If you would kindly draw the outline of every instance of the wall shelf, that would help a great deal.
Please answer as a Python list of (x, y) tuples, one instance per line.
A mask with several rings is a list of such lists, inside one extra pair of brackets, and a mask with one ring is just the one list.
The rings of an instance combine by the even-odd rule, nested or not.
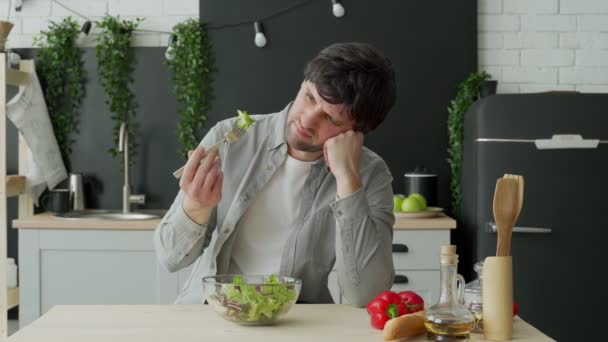
[[(7, 120), (6, 95), (7, 85), (18, 86), (22, 89), (26, 86), (30, 78), (30, 74), (34, 69), (33, 60), (21, 60), (19, 70), (11, 69), (7, 62), (6, 53), (0, 51), (0, 312), (4, 312), (19, 305), (20, 301), (20, 293), (19, 288), (7, 288), (6, 270), (7, 264), (7, 234), (8, 228), (7, 197), (18, 196), (18, 217), (31, 216), (33, 212), (33, 200), (25, 194), (26, 178), (23, 174), (26, 174), (26, 154), (27, 146), (23, 137), (19, 132), (18, 153), (18, 170), (16, 175), (7, 175), (7, 147), (16, 146), (7, 142)], [(0, 341), (5, 341), (7, 337), (7, 315), (3, 314), (0, 318)]]
[(9, 310), (19, 305), (19, 289), (18, 287), (16, 288), (9, 288), (7, 291), (7, 310)]
[(7, 195), (9, 197), (21, 195), (25, 192), (26, 178), (25, 176), (15, 175), (8, 175), (6, 179), (6, 183)]

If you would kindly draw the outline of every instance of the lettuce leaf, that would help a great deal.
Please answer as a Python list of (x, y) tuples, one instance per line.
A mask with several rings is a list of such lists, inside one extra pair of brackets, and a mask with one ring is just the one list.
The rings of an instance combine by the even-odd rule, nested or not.
[(281, 312), (284, 305), (290, 305), (296, 298), (296, 291), (287, 284), (281, 284), (275, 275), (271, 275), (263, 285), (259, 285), (245, 284), (241, 275), (233, 275), (233, 284), (225, 286), (227, 300), (239, 303), (241, 309), (240, 318), (245, 321), (256, 321), (262, 319), (272, 319), (274, 315)]
[(255, 119), (254, 121), (249, 115), (247, 111), (245, 111), (237, 110), (238, 116), (237, 122), (237, 126), (242, 129), (246, 129), (254, 123), (255, 123)]

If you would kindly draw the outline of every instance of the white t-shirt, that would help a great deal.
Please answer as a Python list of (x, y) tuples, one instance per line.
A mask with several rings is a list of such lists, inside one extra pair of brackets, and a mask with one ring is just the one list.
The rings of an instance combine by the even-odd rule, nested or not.
[(312, 162), (298, 160), (288, 155), (285, 161), (276, 171), (269, 181), (260, 191), (242, 217), (235, 240), (228, 273), (235, 274), (262, 275), (267, 274), (278, 274), (284, 246), (293, 227), (292, 222), (300, 215), (301, 207), (301, 191), (303, 191), (305, 182), (311, 171)]

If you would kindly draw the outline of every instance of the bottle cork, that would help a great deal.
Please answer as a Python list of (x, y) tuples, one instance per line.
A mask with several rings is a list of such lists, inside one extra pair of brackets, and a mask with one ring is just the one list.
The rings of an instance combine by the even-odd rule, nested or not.
[(441, 255), (456, 255), (456, 245), (442, 245), (441, 248)]
[(440, 259), (442, 264), (450, 264), (454, 265), (458, 263), (458, 256), (456, 253), (456, 245), (442, 245), (441, 248), (441, 255)]

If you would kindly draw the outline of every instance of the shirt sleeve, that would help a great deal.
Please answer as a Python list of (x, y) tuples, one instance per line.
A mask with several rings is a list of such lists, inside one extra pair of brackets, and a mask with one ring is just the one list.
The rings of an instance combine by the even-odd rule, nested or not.
[[(212, 214), (209, 223), (203, 225), (199, 225), (188, 217), (183, 208), (183, 203), (185, 194), (180, 190), (170, 208), (154, 231), (154, 244), (157, 257), (160, 263), (170, 272), (174, 272), (186, 267), (192, 263), (203, 253), (204, 249), (209, 243), (211, 233), (215, 224), (216, 208)], [(208, 148), (222, 139), (225, 131), (230, 125), (226, 122), (220, 122), (210, 130), (198, 146)], [(220, 156), (222, 149), (220, 146)]]
[(359, 190), (344, 198), (340, 198), (330, 205), (336, 221), (336, 265), (338, 280), (342, 293), (348, 302), (358, 307), (363, 307), (379, 292), (390, 289), (393, 283), (394, 271), (392, 256), (392, 243), (393, 227), (395, 220), (393, 212), (392, 187), (392, 177), (385, 163), (380, 160), (371, 169), (365, 178), (366, 182)]

